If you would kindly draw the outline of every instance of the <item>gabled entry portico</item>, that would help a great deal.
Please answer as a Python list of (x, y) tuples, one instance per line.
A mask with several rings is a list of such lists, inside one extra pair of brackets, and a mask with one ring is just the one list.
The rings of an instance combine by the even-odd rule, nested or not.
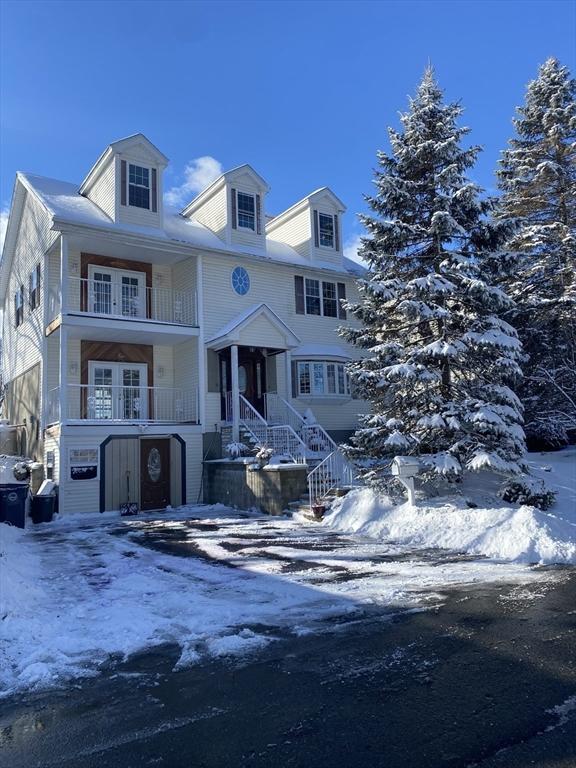
[(285, 352), (287, 379), (290, 380), (290, 351), (300, 345), (300, 340), (282, 320), (266, 304), (262, 303), (252, 307), (231, 321), (206, 343), (207, 348), (219, 352), (219, 369), (222, 410), (222, 419), (231, 423), (234, 442), (239, 440), (240, 408), (240, 395), (260, 414), (263, 414), (264, 398), (270, 384), (267, 374), (267, 364), (269, 357)]

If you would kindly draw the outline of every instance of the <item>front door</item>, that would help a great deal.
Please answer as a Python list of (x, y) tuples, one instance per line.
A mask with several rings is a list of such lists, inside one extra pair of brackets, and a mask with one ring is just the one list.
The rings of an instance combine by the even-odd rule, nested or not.
[[(266, 392), (266, 358), (261, 348), (252, 347), (238, 347), (238, 375), (239, 393), (263, 416), (265, 409), (264, 397)], [(220, 374), (222, 405), (222, 419), (226, 418), (226, 394), (231, 392), (232, 385), (231, 380), (231, 351), (227, 349), (220, 353)]]
[(170, 442), (168, 438), (148, 438), (140, 440), (140, 474), (141, 490), (140, 497), (141, 501), (140, 506), (143, 511), (149, 510), (164, 509), (170, 504)]

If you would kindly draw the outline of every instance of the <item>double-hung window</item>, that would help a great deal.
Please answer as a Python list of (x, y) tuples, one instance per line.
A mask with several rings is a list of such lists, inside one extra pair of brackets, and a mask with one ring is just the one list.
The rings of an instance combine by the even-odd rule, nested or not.
[(342, 303), (346, 298), (346, 284), (327, 281), (321, 281), (316, 279), (295, 275), (294, 279), (295, 295), (295, 309), (297, 314), (319, 315), (333, 318), (346, 319), (346, 311)]
[(301, 397), (310, 396), (315, 397), (338, 396), (350, 396), (350, 382), (343, 363), (324, 361), (298, 361), (297, 366), (297, 395)]
[(256, 203), (254, 195), (245, 193), (237, 190), (237, 221), (238, 227), (255, 231), (256, 229)]
[(41, 269), (39, 263), (30, 274), (29, 279), (29, 302), (30, 310), (33, 310), (39, 306), (40, 302), (40, 283)]
[(318, 217), (319, 243), (322, 247), (334, 248), (335, 238), (335, 232), (334, 217), (331, 215), (319, 212)]
[(150, 208), (150, 169), (129, 163), (128, 186), (128, 201), (130, 206), (148, 209)]
[(321, 307), (320, 284), (318, 280), (305, 278), (305, 302), (306, 314), (315, 315), (322, 315)]
[(15, 293), (14, 299), (15, 319), (15, 326), (17, 327), (23, 322), (24, 316), (24, 287), (22, 284)]

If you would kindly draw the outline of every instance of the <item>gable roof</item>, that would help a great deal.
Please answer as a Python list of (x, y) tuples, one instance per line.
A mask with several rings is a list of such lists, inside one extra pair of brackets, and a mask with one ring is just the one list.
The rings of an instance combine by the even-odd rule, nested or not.
[(240, 332), (244, 330), (259, 317), (264, 317), (285, 340), (286, 349), (292, 349), (300, 345), (300, 339), (293, 332), (268, 305), (262, 302), (247, 309), (235, 317), (206, 342), (207, 347), (218, 350), (239, 342)]
[(346, 207), (342, 201), (334, 194), (330, 188), (325, 186), (317, 189), (310, 193), (270, 220), (266, 222), (266, 231), (273, 231), (276, 227), (307, 206), (313, 205), (320, 197), (328, 197), (332, 203), (340, 213), (346, 212)]
[(121, 154), (128, 151), (135, 146), (143, 144), (149, 154), (153, 156), (157, 164), (164, 167), (168, 164), (169, 160), (143, 133), (137, 133), (110, 143), (97, 160), (90, 170), (80, 186), (79, 191), (81, 195), (85, 194), (94, 182), (109, 159), (114, 153)]
[(246, 174), (252, 177), (256, 184), (262, 191), (267, 192), (270, 188), (267, 182), (248, 164), (243, 164), (223, 173), (202, 191), (182, 210), (182, 215), (187, 216), (193, 212), (223, 186), (226, 182), (232, 182), (240, 176)]

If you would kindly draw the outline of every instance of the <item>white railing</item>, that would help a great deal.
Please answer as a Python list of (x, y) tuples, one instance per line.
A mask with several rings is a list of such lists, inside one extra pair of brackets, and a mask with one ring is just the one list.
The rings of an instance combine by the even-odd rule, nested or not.
[(193, 292), (176, 290), (170, 288), (148, 287), (140, 283), (130, 284), (86, 278), (68, 277), (68, 311), (101, 316), (128, 319), (145, 320), (182, 325), (197, 326), (195, 296)]
[[(137, 386), (87, 385), (68, 384), (66, 388), (66, 419), (97, 422), (121, 421), (154, 423), (159, 422), (187, 422), (198, 423), (198, 403), (197, 392), (193, 390)], [(47, 414), (48, 423), (60, 422), (62, 412), (60, 388), (55, 388), (48, 393)]]
[(308, 424), (302, 415), (286, 400), (276, 393), (265, 393), (266, 416), (269, 423), (278, 424), (287, 424), (291, 427), (307, 446), (308, 451), (317, 456), (324, 456), (328, 453), (338, 450), (338, 446), (321, 425), (317, 423)]
[(270, 426), (257, 410), (244, 396), (239, 395), (239, 418), (240, 426), (250, 434), (256, 443), (271, 448), (276, 455), (283, 455), (289, 457), (296, 463), (306, 463), (307, 451), (306, 445), (289, 425), (280, 425)]
[(308, 474), (309, 503), (311, 508), (314, 504), (321, 503), (333, 490), (355, 486), (355, 475), (353, 466), (338, 449), (331, 453)]

